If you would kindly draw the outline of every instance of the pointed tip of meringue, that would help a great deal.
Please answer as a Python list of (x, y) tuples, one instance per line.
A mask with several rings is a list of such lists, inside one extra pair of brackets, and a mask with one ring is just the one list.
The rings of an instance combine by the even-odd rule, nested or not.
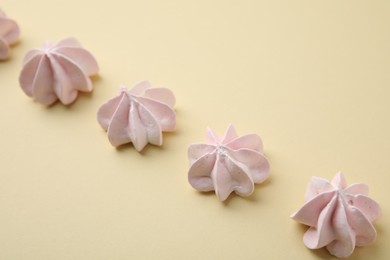
[(121, 93), (126, 92), (128, 91), (126, 86), (124, 84), (120, 84), (119, 88), (119, 92)]
[(133, 85), (133, 86), (127, 91), (133, 95), (142, 95), (146, 92), (144, 91), (152, 87), (151, 83), (147, 80), (141, 80)]
[(46, 53), (48, 52), (48, 48), (49, 50), (50, 48), (52, 45), (52, 44), (50, 40), (45, 40), (42, 47), (42, 50)]
[(206, 130), (206, 143), (209, 144), (217, 145), (220, 144), (221, 140), (219, 136), (209, 127), (207, 127)]
[(225, 132), (223, 137), (220, 139), (222, 139), (222, 143), (226, 144), (227, 143), (228, 143), (234, 139), (237, 138), (237, 134), (235, 128), (232, 123), (230, 123), (227, 128)]
[(340, 189), (344, 189), (347, 185), (346, 179), (344, 175), (340, 170), (332, 179), (331, 181), (332, 185), (333, 185), (338, 188)]

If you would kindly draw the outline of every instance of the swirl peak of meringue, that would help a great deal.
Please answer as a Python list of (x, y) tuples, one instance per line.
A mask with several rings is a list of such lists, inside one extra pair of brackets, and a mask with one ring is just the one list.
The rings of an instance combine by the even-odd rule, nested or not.
[(379, 206), (375, 201), (368, 197), (368, 185), (361, 183), (354, 183), (348, 186), (343, 174), (340, 171), (330, 182), (325, 179), (317, 177), (312, 177), (307, 189), (305, 197), (306, 203), (300, 210), (290, 216), (290, 217), (300, 223), (311, 227), (305, 232), (303, 240), (305, 245), (311, 249), (318, 249), (326, 246), (327, 250), (333, 255), (340, 257), (347, 257), (352, 254), (356, 246), (365, 246), (374, 242), (376, 238), (377, 234), (372, 222), (379, 218), (381, 214), (381, 210)]
[(232, 192), (242, 196), (249, 196), (254, 192), (254, 183), (261, 183), (268, 178), (270, 166), (268, 161), (263, 153), (263, 146), (261, 138), (255, 134), (249, 134), (239, 137), (234, 128), (231, 124), (226, 131), (223, 137), (220, 137), (210, 129), (207, 129), (206, 144), (193, 144), (188, 147), (188, 155), (190, 166), (188, 173), (188, 180), (192, 187), (200, 191), (215, 191), (216, 195), (220, 201), (226, 200)]
[(36, 101), (45, 105), (52, 104), (59, 99), (63, 104), (68, 105), (72, 103), (76, 100), (79, 91), (86, 92), (91, 92), (93, 89), (92, 81), (89, 77), (98, 73), (99, 69), (98, 65), (92, 54), (82, 47), (76, 39), (72, 38), (66, 38), (57, 43), (46, 42), (42, 49), (32, 49), (26, 54), (22, 63), (22, 69), (19, 78), (20, 84), (25, 94), (31, 97)]
[(0, 10), (0, 60), (6, 60), (9, 56), (10, 50), (10, 46), (18, 41), (20, 33), (20, 30), (18, 24), (13, 20), (6, 16), (5, 13)]
[(174, 110), (175, 98), (173, 93), (168, 88), (151, 88), (151, 84), (147, 81), (141, 81), (128, 90), (122, 85), (119, 95), (109, 100), (100, 107), (97, 114), (98, 121), (102, 128), (108, 132), (108, 138), (111, 144), (116, 147), (131, 142), (137, 151), (141, 151), (149, 143), (156, 145), (161, 146), (163, 142), (162, 132), (171, 132), (175, 130), (176, 122), (176, 115)]

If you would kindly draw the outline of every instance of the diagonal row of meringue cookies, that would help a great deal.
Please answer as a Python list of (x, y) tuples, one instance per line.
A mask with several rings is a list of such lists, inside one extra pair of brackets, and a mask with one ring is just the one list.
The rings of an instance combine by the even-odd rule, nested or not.
[[(306, 193), (306, 204), (290, 217), (296, 221), (310, 227), (304, 236), (304, 244), (311, 249), (326, 247), (331, 254), (340, 257), (349, 257), (356, 248), (374, 243), (377, 233), (372, 223), (380, 217), (381, 210), (378, 204), (368, 197), (368, 188), (365, 184), (357, 183), (347, 186), (344, 175), (339, 173), (331, 181), (313, 176)], [(207, 129), (205, 143), (191, 144), (188, 149), (189, 168), (188, 173), (188, 181), (195, 190), (202, 192), (214, 191), (219, 201), (225, 201), (232, 193), (246, 197), (254, 193), (255, 185), (265, 182), (270, 174), (270, 163), (264, 154), (262, 139), (256, 134), (247, 134), (239, 137), (231, 124), (221, 138), (213, 130)], [(160, 146), (163, 144), (163, 132), (173, 132), (176, 126), (175, 97), (171, 90), (161, 87), (153, 88), (149, 81), (141, 81), (128, 90), (122, 85), (118, 94), (100, 106), (97, 113), (97, 121), (106, 132), (110, 143), (115, 147), (131, 143), (139, 153), (149, 144)], [(92, 92), (93, 82), (90, 77), (98, 73), (99, 67), (93, 55), (88, 51), (74, 38), (67, 38), (56, 43), (45, 43), (43, 47), (29, 51), (23, 59), (19, 82), (24, 93), (35, 101), (44, 105), (51, 105), (58, 101), (65, 105), (70, 105), (77, 99), (79, 92)], [(17, 41), (19, 34), (19, 26), (0, 12), (0, 60), (9, 57), (9, 46)]]
[[(80, 92), (91, 92), (93, 88), (93, 83), (90, 77), (97, 74), (99, 70), (98, 63), (92, 54), (88, 51), (74, 38), (67, 38), (55, 43), (46, 42), (43, 47), (29, 50), (23, 59), (19, 80), (20, 85), (25, 94), (35, 101), (44, 105), (52, 105), (58, 101), (65, 105), (69, 105), (75, 102)], [(136, 84), (129, 90), (121, 86), (119, 95), (109, 100), (100, 107), (97, 114), (97, 119), (102, 128), (107, 131), (110, 143), (116, 147), (131, 142), (137, 151), (142, 151), (148, 143), (160, 146), (163, 142), (162, 132), (171, 132), (175, 130), (176, 124), (176, 114), (174, 110), (175, 97), (171, 90), (164, 88), (153, 88), (148, 81), (143, 81)]]
[(20, 30), (18, 25), (14, 20), (9, 18), (5, 14), (1, 9), (0, 12), (0, 60), (5, 60), (9, 58), (10, 52), (10, 46), (14, 44), (18, 41), (20, 33)]

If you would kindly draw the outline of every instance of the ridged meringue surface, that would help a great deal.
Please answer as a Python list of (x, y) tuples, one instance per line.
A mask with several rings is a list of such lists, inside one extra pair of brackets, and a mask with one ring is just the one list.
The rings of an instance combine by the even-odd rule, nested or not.
[(263, 153), (263, 147), (261, 138), (255, 134), (249, 134), (239, 137), (236, 133), (234, 127), (230, 125), (222, 138), (216, 135), (211, 129), (207, 129), (206, 144), (193, 144), (188, 147), (188, 155), (190, 166), (188, 173), (188, 180), (192, 187), (200, 191), (215, 191), (216, 195), (220, 201), (226, 200), (232, 191), (241, 196), (249, 196), (254, 190), (254, 184), (263, 182), (268, 178), (270, 166), (268, 161)]
[(0, 10), (0, 60), (4, 60), (8, 58), (9, 57), (10, 45), (16, 43), (18, 39), (20, 34), (20, 30), (18, 24), (13, 20), (9, 18)]
[(108, 133), (108, 138), (111, 144), (116, 147), (128, 143), (132, 143), (137, 151), (141, 151), (149, 143), (160, 146), (163, 142), (162, 132), (170, 132), (175, 130), (176, 122), (176, 114), (173, 108), (175, 103), (175, 98), (173, 93), (167, 88), (152, 88), (151, 84), (147, 81), (143, 81), (138, 83), (129, 90), (121, 86), (120, 94), (103, 104), (99, 109), (97, 114), (98, 122)]
[(29, 51), (25, 56), (22, 64), (22, 68), (19, 79), (20, 84), (24, 92), (38, 102), (46, 105), (50, 105), (59, 99), (63, 104), (68, 105), (75, 101), (78, 95), (78, 91), (87, 92), (92, 91), (93, 87), (92, 81), (89, 77), (98, 73), (99, 68), (97, 62), (90, 52), (80, 46), (77, 40), (73, 38), (67, 38), (55, 44), (46, 43), (42, 49), (34, 49)]
[(338, 173), (330, 182), (325, 179), (317, 177), (312, 177), (307, 190), (305, 198), (306, 202), (302, 208), (290, 217), (305, 225), (310, 226), (309, 230), (304, 234), (304, 244), (311, 249), (318, 249), (326, 246), (327, 250), (333, 255), (340, 257), (347, 257), (352, 254), (356, 246), (365, 246), (375, 241), (377, 233), (372, 223), (375, 220), (380, 216), (381, 210), (379, 206), (375, 201), (368, 197), (368, 185), (361, 183), (355, 183), (348, 186), (343, 173)]

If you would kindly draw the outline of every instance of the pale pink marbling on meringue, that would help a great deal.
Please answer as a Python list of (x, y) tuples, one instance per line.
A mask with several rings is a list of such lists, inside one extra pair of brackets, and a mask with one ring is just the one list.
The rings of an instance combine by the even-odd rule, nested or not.
[(368, 197), (368, 185), (361, 183), (355, 183), (348, 186), (343, 173), (338, 173), (330, 182), (325, 179), (317, 177), (312, 177), (306, 193), (306, 204), (297, 212), (290, 217), (305, 225), (310, 226), (309, 230), (304, 234), (304, 244), (311, 249), (316, 249), (326, 247), (331, 254), (340, 257), (348, 257), (353, 253), (355, 246), (365, 246), (374, 242), (377, 234), (372, 222), (380, 216), (381, 210), (378, 204), (373, 200)]
[(232, 191), (241, 196), (250, 196), (254, 190), (254, 184), (263, 182), (268, 178), (270, 166), (268, 161), (263, 153), (263, 147), (261, 138), (255, 134), (249, 134), (239, 137), (236, 133), (234, 128), (231, 124), (222, 138), (216, 135), (211, 129), (207, 129), (206, 144), (193, 144), (188, 147), (188, 156), (190, 164), (190, 168), (188, 174), (188, 180), (192, 187), (200, 191), (214, 191), (220, 201), (226, 200)]
[(58, 99), (65, 105), (71, 104), (78, 97), (78, 91), (87, 92), (92, 91), (93, 87), (92, 80), (88, 77), (98, 73), (99, 68), (97, 62), (90, 52), (81, 47), (77, 40), (73, 38), (68, 38), (61, 41), (56, 44), (46, 43), (42, 49), (34, 49), (28, 52), (25, 56), (22, 65), (22, 69), (19, 79), (20, 84), (24, 92), (35, 100), (45, 105), (49, 105), (53, 103)]
[(175, 98), (173, 93), (168, 88), (151, 88), (151, 84), (147, 81), (142, 81), (135, 85), (129, 91), (124, 87), (121, 88), (119, 95), (111, 99), (101, 106), (98, 111), (97, 116), (99, 124), (108, 132), (108, 138), (111, 144), (116, 147), (131, 142), (137, 151), (141, 151), (148, 143), (155, 145), (162, 145), (163, 141), (162, 132), (170, 132), (175, 130), (176, 122), (176, 115), (174, 110)]
[(10, 50), (10, 46), (18, 41), (20, 33), (20, 30), (18, 24), (13, 20), (9, 18), (0, 10), (0, 60), (4, 60), (8, 58)]

